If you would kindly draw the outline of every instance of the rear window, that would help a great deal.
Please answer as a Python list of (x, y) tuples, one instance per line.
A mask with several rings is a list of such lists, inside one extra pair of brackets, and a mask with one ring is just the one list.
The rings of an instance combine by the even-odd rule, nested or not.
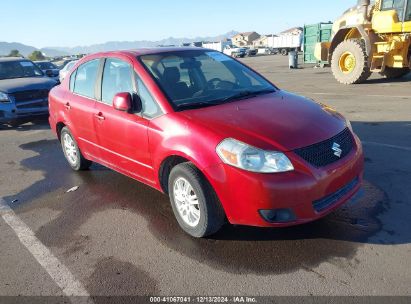
[(58, 68), (55, 65), (50, 62), (39, 62), (35, 64), (41, 68), (39, 69), (45, 70), (49, 70)]

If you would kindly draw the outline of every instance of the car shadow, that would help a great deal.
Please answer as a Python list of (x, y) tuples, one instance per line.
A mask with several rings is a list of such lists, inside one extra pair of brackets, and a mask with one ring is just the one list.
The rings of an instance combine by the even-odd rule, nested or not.
[[(296, 227), (273, 229), (234, 226), (227, 224), (218, 234), (206, 239), (194, 239), (183, 233), (176, 223), (167, 197), (157, 191), (99, 165), (93, 165), (90, 170), (78, 173), (72, 171), (66, 163), (57, 140), (43, 140), (20, 145), (21, 149), (35, 152), (35, 156), (26, 159), (21, 162), (21, 170), (33, 170), (42, 172), (45, 178), (36, 182), (21, 192), (5, 199), (17, 213), (23, 213), (40, 208), (47, 208), (58, 211), (59, 216), (37, 230), (36, 235), (48, 247), (64, 247), (76, 239), (76, 230), (93, 215), (106, 210), (117, 209), (126, 210), (142, 216), (147, 220), (149, 232), (162, 244), (174, 251), (215, 268), (234, 273), (281, 273), (304, 269), (308, 271), (325, 261), (337, 264), (341, 262), (338, 258), (342, 258), (356, 265), (355, 256), (357, 249), (365, 244), (409, 244), (411, 240), (411, 231), (409, 223), (397, 225), (394, 218), (411, 213), (411, 192), (396, 194), (397, 190), (390, 187), (392, 180), (400, 177), (397, 168), (401, 163), (381, 163), (379, 153), (384, 153), (380, 147), (365, 146), (367, 156), (365, 182), (363, 188), (356, 197), (334, 213), (316, 222)], [(386, 140), (385, 134), (397, 134), (401, 138), (407, 138), (411, 122), (375, 123), (354, 122), (353, 125), (360, 137), (368, 141), (377, 142)], [(411, 163), (402, 163), (402, 187), (406, 187), (406, 177), (410, 175)], [(389, 150), (393, 157), (400, 159), (402, 151)], [(75, 192), (65, 193), (74, 186), (80, 186)], [(379, 128), (379, 132), (373, 132), (373, 128)]]
[(14, 130), (19, 131), (40, 130), (45, 130), (50, 129), (49, 123), (48, 121), (48, 117), (41, 117), (33, 119), (29, 119), (22, 121), (16, 121), (11, 123), (5, 124), (0, 124), (0, 132), (3, 130)]

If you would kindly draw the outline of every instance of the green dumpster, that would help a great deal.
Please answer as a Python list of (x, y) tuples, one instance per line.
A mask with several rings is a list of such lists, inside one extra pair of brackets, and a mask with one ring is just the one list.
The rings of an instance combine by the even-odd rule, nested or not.
[(322, 62), (317, 60), (314, 55), (315, 49), (316, 44), (320, 42), (330, 42), (332, 35), (332, 29), (333, 23), (321, 23), (310, 25), (304, 25), (304, 43), (303, 47), (304, 53), (304, 63), (319, 64), (328, 64), (328, 62)]

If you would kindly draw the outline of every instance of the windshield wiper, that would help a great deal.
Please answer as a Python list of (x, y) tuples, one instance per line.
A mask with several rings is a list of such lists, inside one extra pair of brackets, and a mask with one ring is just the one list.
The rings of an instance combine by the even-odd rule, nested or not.
[(207, 101), (197, 102), (184, 103), (177, 106), (178, 110), (194, 109), (198, 108), (214, 106), (238, 100), (250, 98), (260, 95), (269, 94), (275, 92), (275, 90), (273, 89), (264, 89), (266, 90), (254, 91), (243, 91), (233, 95), (225, 98)]
[(209, 101), (211, 102), (195, 102), (185, 103), (178, 105), (177, 106), (178, 110), (183, 110), (200, 108), (212, 106), (218, 105), (220, 103), (213, 102)]
[(267, 90), (253, 91), (243, 91), (228, 97), (218, 100), (219, 103), (226, 103), (232, 101), (251, 98), (256, 96), (261, 95), (273, 93), (276, 91), (273, 89), (265, 89)]

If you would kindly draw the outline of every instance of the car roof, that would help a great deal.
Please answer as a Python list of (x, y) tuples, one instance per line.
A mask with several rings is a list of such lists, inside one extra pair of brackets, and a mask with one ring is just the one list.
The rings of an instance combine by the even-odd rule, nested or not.
[(23, 61), (31, 61), (25, 58), (19, 57), (0, 57), (0, 62), (13, 62), (18, 61), (16, 62)]
[(155, 47), (151, 48), (142, 48), (130, 50), (129, 50), (102, 52), (95, 55), (107, 55), (120, 54), (127, 55), (135, 57), (138, 56), (155, 54), (166, 53), (170, 53), (178, 51), (202, 51), (207, 50), (207, 49), (195, 47)]

